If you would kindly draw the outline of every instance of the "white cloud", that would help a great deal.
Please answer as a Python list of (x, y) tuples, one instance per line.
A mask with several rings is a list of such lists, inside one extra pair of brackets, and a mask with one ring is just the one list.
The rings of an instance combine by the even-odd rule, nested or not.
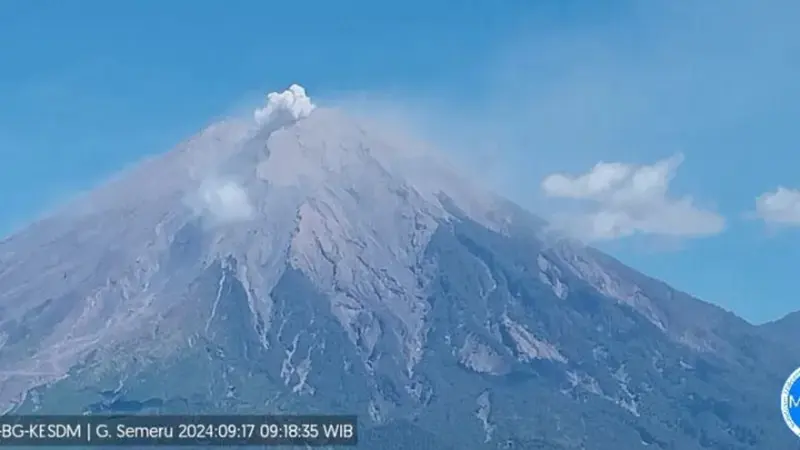
[(201, 186), (199, 196), (202, 206), (203, 211), (209, 214), (216, 220), (222, 222), (236, 222), (250, 219), (254, 211), (246, 192), (242, 187), (235, 183), (230, 181), (223, 182), (215, 181), (208, 181)]
[(619, 238), (640, 234), (645, 234), (678, 237), (696, 237), (712, 235), (721, 232), (725, 225), (724, 218), (714, 212), (698, 208), (690, 197), (672, 198), (669, 194), (669, 186), (683, 159), (681, 154), (647, 165), (637, 165), (622, 163), (598, 163), (587, 173), (577, 176), (565, 174), (551, 174), (543, 180), (541, 187), (547, 197), (586, 201), (590, 210), (554, 218), (555, 223), (582, 238), (592, 240), (602, 240)]
[(544, 179), (542, 186), (546, 194), (555, 197), (578, 199), (590, 198), (602, 195), (629, 177), (632, 167), (619, 163), (608, 163), (600, 162), (587, 174), (577, 177), (560, 174), (553, 174)]
[(277, 118), (283, 118), (293, 120), (297, 120), (308, 116), (316, 107), (311, 101), (303, 87), (293, 83), (287, 90), (280, 93), (272, 92), (267, 95), (267, 103), (263, 108), (257, 109), (254, 113), (254, 118), (259, 125), (271, 122)]
[(779, 187), (773, 192), (767, 192), (762, 194), (756, 198), (756, 215), (763, 220), (768, 223), (784, 225), (800, 225), (800, 190)]

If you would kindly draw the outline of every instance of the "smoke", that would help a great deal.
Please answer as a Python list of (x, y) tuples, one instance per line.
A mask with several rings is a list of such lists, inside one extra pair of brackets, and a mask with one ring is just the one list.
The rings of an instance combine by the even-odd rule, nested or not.
[(232, 181), (227, 181), (209, 180), (200, 187), (198, 199), (200, 208), (202, 213), (209, 216), (215, 221), (219, 223), (226, 223), (239, 222), (251, 219), (254, 213), (254, 209), (246, 192), (240, 185)]
[(255, 109), (254, 118), (259, 125), (263, 125), (278, 120), (290, 120), (295, 121), (308, 116), (316, 107), (306, 93), (305, 89), (301, 85), (293, 84), (286, 90), (282, 92), (273, 92), (268, 94), (266, 105), (262, 108)]
[[(250, 220), (254, 214), (254, 207), (244, 187), (238, 183), (230, 180), (222, 180), (216, 177), (211, 177), (202, 183), (195, 198), (190, 201), (191, 205), (198, 214), (209, 217), (218, 224), (224, 224), (240, 222)], [(306, 93), (305, 89), (301, 85), (293, 84), (286, 90), (282, 92), (272, 92), (267, 95), (266, 104), (253, 112), (253, 118), (259, 127), (273, 129), (309, 116), (316, 107)]]

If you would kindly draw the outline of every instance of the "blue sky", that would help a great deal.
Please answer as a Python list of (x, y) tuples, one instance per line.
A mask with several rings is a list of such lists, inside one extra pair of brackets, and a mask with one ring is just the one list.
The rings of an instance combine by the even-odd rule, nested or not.
[[(680, 2), (654, 1), (539, 1), (273, 2), (240, 0), (177, 2), (142, 0), (134, 2), (31, 0), (0, 2), (0, 230), (9, 231), (148, 154), (165, 151), (216, 118), (249, 109), (267, 92), (300, 82), (317, 102), (347, 102), (399, 117), (473, 167), (496, 188), (643, 271), (759, 323), (800, 308), (793, 284), (800, 247), (794, 227), (800, 223), (798, 164), (800, 101), (800, 4), (788, 0)], [(755, 199), (766, 192), (759, 210)], [(788, 189), (770, 198), (780, 185)]]

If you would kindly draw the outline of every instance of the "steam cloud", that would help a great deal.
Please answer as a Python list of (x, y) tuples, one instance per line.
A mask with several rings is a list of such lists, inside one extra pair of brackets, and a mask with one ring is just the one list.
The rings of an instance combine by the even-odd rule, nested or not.
[(293, 83), (287, 90), (280, 93), (272, 92), (267, 95), (267, 103), (264, 108), (257, 109), (254, 113), (254, 118), (258, 124), (262, 124), (270, 122), (278, 118), (287, 116), (293, 120), (298, 120), (308, 116), (316, 107), (311, 101), (303, 87)]
[(200, 188), (200, 199), (204, 210), (217, 220), (226, 223), (242, 221), (250, 219), (254, 212), (253, 208), (246, 192), (242, 187), (232, 181), (222, 182), (212, 181), (214, 182), (207, 182)]
[[(251, 219), (255, 210), (246, 190), (239, 184), (231, 180), (223, 181), (218, 178), (211, 178), (203, 182), (195, 196), (189, 201), (197, 213), (210, 217), (218, 223), (226, 223), (239, 222)], [(272, 92), (267, 95), (267, 101), (265, 106), (254, 111), (254, 119), (260, 127), (268, 124), (280, 126), (309, 116), (316, 107), (306, 93), (305, 88), (294, 83), (286, 90), (282, 92)]]

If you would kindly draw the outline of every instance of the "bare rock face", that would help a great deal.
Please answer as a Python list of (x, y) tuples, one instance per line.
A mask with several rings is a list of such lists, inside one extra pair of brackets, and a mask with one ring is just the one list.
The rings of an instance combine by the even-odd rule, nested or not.
[(649, 278), (592, 249), (542, 235), (542, 221), (505, 200), (480, 189), (431, 158), (369, 130), (340, 111), (315, 108), (299, 89), (275, 96), (251, 121), (233, 120), (213, 125), (171, 152), (147, 162), (0, 243), (0, 407), (9, 412), (355, 413), (361, 416), (364, 448), (478, 448), (617, 449), (621, 448), (740, 449), (791, 448), (794, 437), (781, 426), (775, 399), (782, 379), (792, 368), (779, 354), (780, 345), (746, 322)]

